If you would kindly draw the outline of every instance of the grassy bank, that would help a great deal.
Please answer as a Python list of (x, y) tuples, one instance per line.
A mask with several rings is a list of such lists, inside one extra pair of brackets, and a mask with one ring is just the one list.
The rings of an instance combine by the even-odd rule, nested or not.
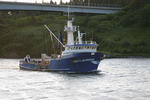
[[(140, 0), (133, 0), (130, 4), (118, 13), (117, 14), (105, 15), (75, 14), (73, 14), (75, 19), (75, 24), (80, 26), (82, 32), (87, 32), (83, 39), (94, 40), (99, 44), (98, 50), (106, 54), (112, 55), (123, 56), (145, 56), (150, 57), (150, 38), (149, 40), (150, 34), (150, 3), (147, 1), (144, 2)], [(62, 31), (65, 24), (66, 24), (67, 18), (65, 14), (59, 13), (50, 12), (30, 11), (12, 11), (11, 14), (6, 11), (0, 11), (0, 57), (15, 58), (23, 57), (27, 54), (29, 54), (33, 57), (39, 57), (41, 53), (46, 53), (49, 55), (53, 53), (58, 53), (59, 51), (57, 47), (57, 41), (51, 42), (49, 34), (47, 30), (42, 26), (46, 23), (57, 36), (60, 31), (64, 33), (64, 38), (66, 38), (66, 33)]]

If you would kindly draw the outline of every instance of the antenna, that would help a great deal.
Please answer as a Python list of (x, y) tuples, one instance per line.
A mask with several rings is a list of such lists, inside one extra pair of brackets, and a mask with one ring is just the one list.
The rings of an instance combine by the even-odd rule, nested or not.
[(68, 19), (69, 21), (70, 11), (70, 4), (68, 7)]

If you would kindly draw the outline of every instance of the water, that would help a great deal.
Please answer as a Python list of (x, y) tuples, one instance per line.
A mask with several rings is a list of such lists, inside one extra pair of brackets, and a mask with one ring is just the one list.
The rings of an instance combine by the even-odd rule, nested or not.
[(0, 100), (150, 100), (150, 59), (143, 58), (141, 59), (137, 59), (132, 58), (128, 59), (106, 59), (102, 61), (99, 67), (99, 68), (103, 71), (97, 74), (69, 74), (55, 73), (45, 72), (25, 71), (19, 70), (18, 63), (19, 65), (19, 60), (11, 59), (0, 59)]

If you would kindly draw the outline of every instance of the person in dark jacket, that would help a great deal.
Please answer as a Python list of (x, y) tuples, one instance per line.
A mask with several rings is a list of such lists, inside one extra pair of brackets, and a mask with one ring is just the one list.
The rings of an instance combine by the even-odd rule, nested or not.
[(30, 61), (30, 55), (26, 55), (25, 60), (28, 64)]

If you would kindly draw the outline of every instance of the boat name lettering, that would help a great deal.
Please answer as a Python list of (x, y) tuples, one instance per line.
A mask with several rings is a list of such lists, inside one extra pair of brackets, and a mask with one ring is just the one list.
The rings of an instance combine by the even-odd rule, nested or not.
[(81, 59), (79, 60), (73, 60), (74, 63), (83, 62), (89, 61), (93, 61), (95, 59)]

